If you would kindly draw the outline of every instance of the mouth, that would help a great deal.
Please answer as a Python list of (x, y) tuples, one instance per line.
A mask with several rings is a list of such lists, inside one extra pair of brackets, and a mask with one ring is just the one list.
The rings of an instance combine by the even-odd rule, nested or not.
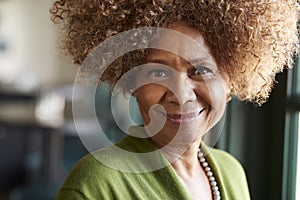
[(167, 118), (170, 121), (175, 124), (180, 125), (180, 124), (182, 125), (187, 124), (192, 122), (201, 115), (201, 113), (207, 108), (202, 108), (200, 111), (196, 112), (185, 113), (177, 114), (164, 114)]

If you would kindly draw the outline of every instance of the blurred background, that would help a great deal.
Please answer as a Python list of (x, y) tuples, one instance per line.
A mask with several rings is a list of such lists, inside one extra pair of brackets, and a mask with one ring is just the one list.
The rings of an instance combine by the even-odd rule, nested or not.
[[(0, 0), (0, 200), (40, 200), (53, 199), (68, 172), (72, 167), (87, 151), (78, 136), (72, 117), (72, 89), (77, 70), (75, 66), (61, 53), (58, 47), (58, 40), (59, 30), (51, 22), (49, 18), (49, 10), (52, 0)], [(234, 98), (227, 107), (225, 125), (222, 129), (222, 133), (216, 146), (231, 153), (241, 162), (245, 169), (248, 177), (251, 195), (254, 200), (278, 199), (289, 200), (300, 199), (297, 178), (297, 161), (300, 103), (300, 71), (297, 61), (295, 68), (278, 75), (276, 88), (272, 94), (269, 102), (262, 107), (258, 107), (252, 104), (240, 102)], [(105, 122), (106, 132), (111, 141), (116, 141), (125, 135), (116, 126), (112, 118), (108, 85), (102, 84), (96, 91), (96, 109), (100, 118)], [(85, 127), (87, 137), (93, 134), (97, 134), (89, 119), (82, 117), (79, 122)], [(99, 146), (104, 146), (108, 144), (100, 141)]]
[(0, 199), (53, 199), (56, 192), (64, 177), (77, 160), (81, 158), (86, 152), (77, 135), (72, 123), (71, 104), (72, 86), (77, 69), (59, 52), (57, 39), (59, 32), (49, 19), (49, 9), (52, 2), (45, 0), (0, 0), (0, 7)]

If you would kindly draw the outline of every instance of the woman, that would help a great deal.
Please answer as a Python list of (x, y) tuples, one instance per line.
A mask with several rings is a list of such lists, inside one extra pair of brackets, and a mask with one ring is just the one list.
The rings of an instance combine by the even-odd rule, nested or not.
[[(289, 67), (293, 64), (292, 55), (298, 51), (298, 36), (297, 25), (299, 8), (297, 2), (292, 0), (280, 1), (200, 1), (160, 0), (138, 1), (61, 0), (55, 2), (51, 12), (54, 21), (61, 21), (65, 27), (64, 48), (73, 58), (75, 63), (82, 64), (84, 60), (94, 48), (108, 38), (121, 32), (141, 27), (163, 27), (162, 32), (154, 33), (154, 40), (150, 41), (152, 48), (132, 51), (115, 60), (99, 79), (113, 84), (122, 83), (122, 89), (131, 93), (136, 97), (144, 123), (144, 128), (134, 127), (129, 130), (128, 134), (142, 137), (127, 136), (114, 146), (105, 148), (83, 158), (72, 170), (57, 195), (57, 199), (234, 199), (250, 199), (248, 188), (244, 172), (240, 164), (233, 157), (222, 151), (214, 149), (209, 152), (202, 140), (203, 135), (211, 129), (220, 119), (224, 112), (225, 106), (232, 94), (242, 100), (255, 102), (260, 105), (266, 101), (273, 86), (275, 74), (281, 71), (285, 65)], [(145, 160), (137, 156), (131, 156), (128, 152), (145, 155), (150, 152), (159, 152)], [(120, 153), (117, 148), (123, 149), (127, 153)]]

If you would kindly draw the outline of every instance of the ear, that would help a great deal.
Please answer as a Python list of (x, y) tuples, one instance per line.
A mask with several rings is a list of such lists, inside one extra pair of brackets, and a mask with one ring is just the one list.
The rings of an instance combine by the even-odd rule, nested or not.
[(231, 101), (232, 97), (231, 99), (231, 93), (228, 93), (226, 96), (226, 101), (227, 103)]
[(228, 74), (229, 73), (223, 72), (222, 71), (222, 75), (224, 82), (224, 87), (226, 95), (226, 101), (227, 103), (231, 101), (231, 89), (230, 84), (231, 86), (230, 82), (230, 78)]

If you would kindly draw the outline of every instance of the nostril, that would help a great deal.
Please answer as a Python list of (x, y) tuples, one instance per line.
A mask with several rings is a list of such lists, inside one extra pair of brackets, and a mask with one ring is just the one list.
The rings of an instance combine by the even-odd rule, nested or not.
[(179, 102), (176, 96), (172, 91), (168, 90), (164, 95), (164, 99), (169, 103), (175, 104), (179, 104)]

